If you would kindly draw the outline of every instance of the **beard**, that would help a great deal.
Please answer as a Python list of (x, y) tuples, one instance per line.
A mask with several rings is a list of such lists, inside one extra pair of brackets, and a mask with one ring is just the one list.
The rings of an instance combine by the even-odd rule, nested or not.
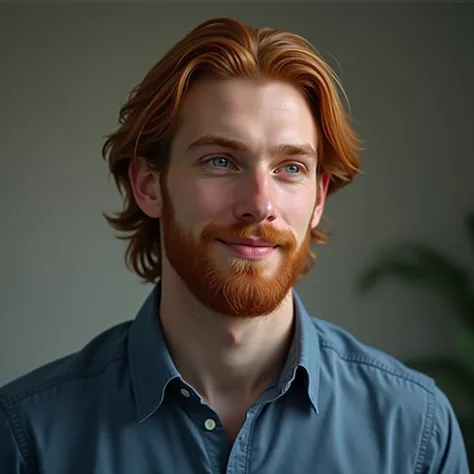
[[(215, 312), (232, 317), (256, 317), (268, 315), (279, 307), (298, 279), (305, 265), (311, 243), (311, 227), (308, 228), (302, 243), (299, 247), (293, 232), (286, 230), (278, 230), (271, 225), (258, 225), (241, 222), (228, 226), (218, 225), (211, 223), (205, 226), (197, 239), (178, 222), (166, 187), (162, 185), (163, 199), (162, 223), (164, 250), (169, 263), (189, 291), (201, 304)], [(264, 274), (268, 267), (267, 259), (252, 260), (229, 256), (226, 271), (220, 270), (212, 251), (215, 246), (222, 245), (218, 240), (241, 239), (248, 237), (257, 237), (275, 246), (272, 254), (280, 252), (280, 263), (270, 276)]]

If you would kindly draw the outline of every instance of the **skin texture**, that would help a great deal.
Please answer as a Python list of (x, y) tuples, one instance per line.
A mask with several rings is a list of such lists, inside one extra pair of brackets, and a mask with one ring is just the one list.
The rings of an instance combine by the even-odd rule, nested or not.
[[(317, 155), (317, 131), (311, 111), (303, 95), (291, 85), (277, 82), (258, 83), (249, 79), (201, 80), (191, 86), (180, 108), (179, 119), (180, 126), (173, 140), (169, 169), (165, 177), (151, 170), (144, 159), (138, 158), (131, 164), (129, 173), (137, 203), (148, 216), (161, 219), (162, 251), (162, 296), (160, 318), (171, 355), (182, 375), (218, 413), (232, 440), (238, 431), (247, 408), (278, 376), (286, 358), (293, 327), (293, 305), (291, 290), (304, 264), (308, 249), (310, 229), (318, 225), (323, 211), (328, 182), (325, 176), (316, 179)], [(252, 246), (236, 246), (235, 241), (244, 237), (252, 239)]]

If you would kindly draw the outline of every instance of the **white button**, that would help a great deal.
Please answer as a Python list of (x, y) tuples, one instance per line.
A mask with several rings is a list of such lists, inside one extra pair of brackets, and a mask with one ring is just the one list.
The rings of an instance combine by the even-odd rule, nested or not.
[(186, 389), (182, 388), (181, 390), (181, 394), (187, 398), (189, 398), (191, 396), (190, 392)]
[(216, 422), (212, 419), (207, 419), (204, 423), (205, 428), (209, 431), (210, 431), (214, 430), (216, 426)]

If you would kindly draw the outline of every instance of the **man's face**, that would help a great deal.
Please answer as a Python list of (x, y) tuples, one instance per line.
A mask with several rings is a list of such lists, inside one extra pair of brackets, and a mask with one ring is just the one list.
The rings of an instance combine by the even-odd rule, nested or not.
[(303, 96), (292, 86), (282, 83), (259, 84), (247, 79), (233, 79), (225, 81), (202, 81), (195, 83), (189, 91), (180, 110), (179, 121), (181, 125), (173, 141), (168, 172), (159, 189), (161, 197), (161, 224), (163, 239), (163, 278), (167, 278), (166, 272), (172, 268), (199, 301), (216, 312), (231, 316), (254, 317), (269, 314), (279, 306), (296, 281), (304, 265), (309, 248), (311, 228), (318, 224), (322, 211), (327, 180), (318, 187), (316, 179), (317, 131), (311, 112)]

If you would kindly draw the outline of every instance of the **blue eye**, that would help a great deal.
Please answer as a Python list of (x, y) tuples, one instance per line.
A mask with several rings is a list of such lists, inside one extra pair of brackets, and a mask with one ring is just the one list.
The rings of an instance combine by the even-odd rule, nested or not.
[(286, 170), (289, 174), (296, 174), (300, 172), (300, 167), (294, 164), (290, 164), (285, 166)]
[(228, 158), (219, 156), (211, 159), (210, 162), (214, 166), (218, 168), (225, 168), (230, 164), (230, 160)]

